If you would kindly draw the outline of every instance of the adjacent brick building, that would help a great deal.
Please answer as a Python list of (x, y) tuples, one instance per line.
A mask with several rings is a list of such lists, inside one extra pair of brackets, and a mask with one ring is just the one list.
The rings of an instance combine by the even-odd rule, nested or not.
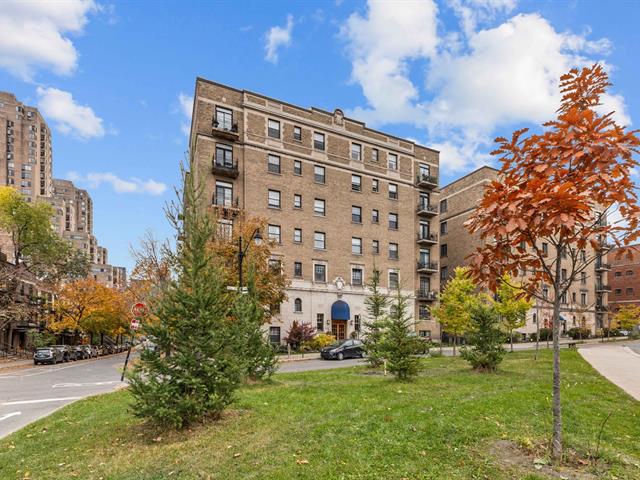
[[(440, 219), (440, 284), (444, 286), (456, 267), (468, 264), (468, 256), (478, 247), (482, 245), (479, 233), (470, 234), (464, 224), (470, 217), (483, 196), (486, 186), (491, 182), (500, 178), (498, 170), (484, 166), (442, 188), (439, 207)], [(563, 319), (562, 332), (574, 327), (583, 326), (595, 333), (596, 329), (607, 326), (607, 293), (611, 290), (607, 283), (607, 273), (610, 268), (605, 259), (601, 258), (592, 263), (577, 282), (571, 286), (562, 304), (561, 313)], [(540, 321), (539, 328), (550, 327), (552, 317), (552, 305), (538, 300), (527, 316), (526, 326), (518, 330), (524, 336), (530, 335), (537, 330), (536, 322)], [(592, 249), (584, 252), (585, 258), (592, 258), (595, 253)], [(554, 295), (550, 286), (545, 289), (549, 298)], [(539, 248), (548, 250), (549, 246), (540, 242)], [(569, 269), (569, 259), (563, 259), (562, 263)]]
[[(618, 248), (611, 251), (608, 256), (611, 267), (610, 277), (611, 289), (610, 300), (609, 304), (612, 314), (616, 312), (622, 307), (628, 305), (640, 306), (640, 244)], [(630, 252), (631, 258), (627, 257)]]
[(219, 214), (220, 222), (232, 226), (239, 208), (251, 215), (268, 218), (268, 231), (262, 233), (274, 242), (273, 260), (279, 262), (291, 284), (287, 292), (288, 297), (270, 327), (272, 341), (279, 342), (294, 320), (310, 323), (319, 330), (332, 332), (339, 338), (360, 335), (365, 319), (364, 299), (374, 263), (382, 273), (382, 287), (390, 292), (397, 283), (410, 298), (418, 332), (424, 336), (439, 337), (439, 329), (428, 313), (439, 288), (438, 214), (437, 209), (439, 152), (414, 142), (368, 128), (364, 123), (345, 117), (340, 109), (330, 112), (314, 108), (307, 109), (245, 90), (241, 90), (198, 78), (196, 83), (190, 141), (190, 168), (194, 178), (204, 185), (207, 204)]

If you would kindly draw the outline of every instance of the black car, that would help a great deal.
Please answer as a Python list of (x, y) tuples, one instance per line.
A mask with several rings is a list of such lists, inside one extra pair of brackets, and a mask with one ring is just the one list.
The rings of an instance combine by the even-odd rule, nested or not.
[(62, 361), (67, 362), (71, 360), (75, 360), (75, 354), (72, 355), (72, 352), (70, 347), (66, 345), (55, 345), (51, 347), (53, 348), (60, 351), (63, 357)]
[(64, 361), (63, 352), (59, 349), (52, 347), (42, 347), (35, 350), (33, 359), (35, 365), (42, 364), (51, 364), (55, 365), (56, 363)]
[(348, 339), (350, 340), (337, 341), (321, 350), (321, 358), (327, 360), (333, 359), (342, 360), (346, 358), (363, 358), (365, 353), (362, 341), (357, 339)]
[(82, 345), (77, 345), (79, 346), (72, 347), (72, 355), (74, 355), (76, 360), (82, 360), (90, 358), (90, 354), (87, 351)]

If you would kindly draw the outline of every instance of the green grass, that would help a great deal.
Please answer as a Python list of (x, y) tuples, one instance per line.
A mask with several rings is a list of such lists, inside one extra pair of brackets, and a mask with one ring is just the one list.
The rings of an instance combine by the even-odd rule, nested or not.
[[(533, 468), (533, 454), (519, 466), (504, 461), (494, 444), (501, 439), (539, 449), (534, 456), (542, 456), (550, 428), (551, 355), (545, 351), (537, 363), (530, 352), (509, 353), (498, 374), (475, 374), (461, 359), (439, 358), (425, 360), (425, 372), (412, 383), (400, 383), (379, 375), (368, 375), (360, 368), (277, 375), (273, 383), (244, 386), (232, 408), (222, 421), (204, 423), (186, 431), (159, 434), (129, 413), (130, 394), (124, 391), (80, 401), (0, 441), (0, 480), (13, 479), (209, 479), (530, 479), (551, 478)], [(640, 404), (601, 377), (574, 351), (563, 351), (563, 394), (565, 444), (580, 455), (586, 456), (606, 415), (614, 410), (602, 437), (602, 457), (600, 467), (584, 466), (582, 472), (592, 472), (598, 477), (584, 476), (575, 478), (640, 479)]]

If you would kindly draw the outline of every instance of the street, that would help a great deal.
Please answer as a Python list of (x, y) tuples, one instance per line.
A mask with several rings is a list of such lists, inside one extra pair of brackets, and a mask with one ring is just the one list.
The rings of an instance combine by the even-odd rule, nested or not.
[(43, 366), (26, 369), (0, 375), (0, 438), (5, 436), (40, 418), (50, 414), (56, 410), (76, 400), (93, 395), (112, 391), (121, 385), (120, 374), (126, 353), (96, 359), (73, 362), (51, 366)]

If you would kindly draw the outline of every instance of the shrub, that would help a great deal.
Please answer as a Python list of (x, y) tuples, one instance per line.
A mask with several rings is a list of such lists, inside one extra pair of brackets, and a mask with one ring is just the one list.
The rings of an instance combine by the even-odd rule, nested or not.
[(318, 333), (310, 340), (304, 343), (303, 346), (306, 351), (319, 351), (323, 348), (329, 345), (335, 341), (335, 336), (325, 333)]
[[(551, 340), (553, 335), (552, 333), (552, 329), (548, 328), (541, 328), (539, 331), (539, 341), (544, 341)], [(536, 341), (536, 336), (537, 336), (536, 332), (535, 332), (531, 334), (531, 339), (532, 341)]]
[(585, 339), (589, 338), (591, 334), (591, 330), (589, 328), (583, 327), (573, 327), (567, 331), (567, 335), (574, 340)]
[(284, 339), (286, 343), (290, 345), (293, 350), (298, 350), (315, 336), (315, 330), (311, 324), (307, 323), (301, 323), (294, 321), (291, 326)]
[(466, 336), (467, 342), (473, 348), (465, 347), (461, 348), (461, 357), (468, 361), (476, 371), (495, 371), (502, 360), (506, 352), (502, 345), (505, 340), (505, 336), (500, 327), (500, 318), (491, 306), (483, 304), (479, 304), (472, 309), (471, 316), (471, 327)]

